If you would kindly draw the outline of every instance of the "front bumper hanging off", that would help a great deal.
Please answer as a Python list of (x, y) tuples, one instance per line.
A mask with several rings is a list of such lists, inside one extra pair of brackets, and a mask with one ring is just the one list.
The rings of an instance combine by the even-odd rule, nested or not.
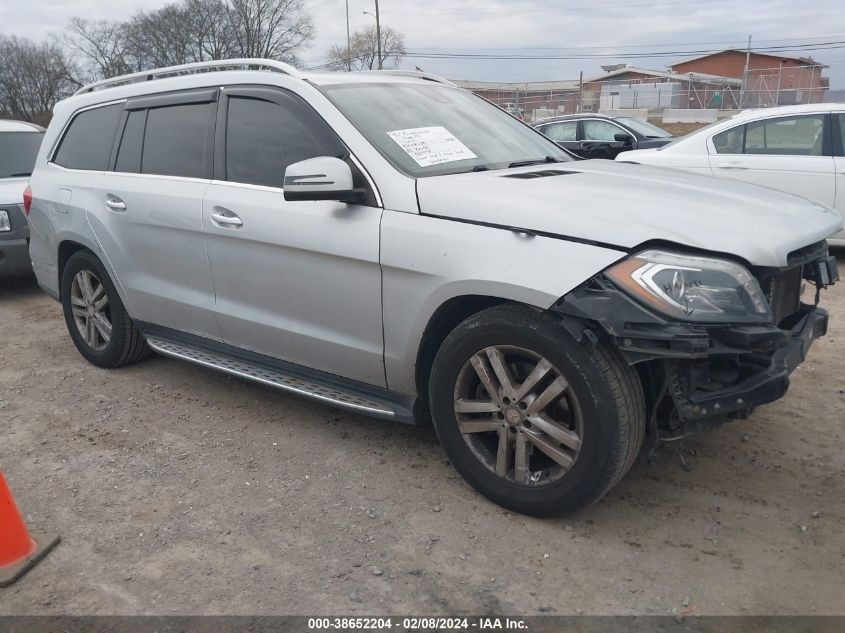
[[(816, 306), (804, 304), (778, 324), (730, 325), (687, 323), (668, 320), (638, 303), (601, 275), (559, 300), (551, 309), (560, 315), (571, 334), (580, 340), (595, 330), (610, 337), (631, 365), (642, 367), (641, 375), (649, 376), (654, 399), (664, 390), (674, 404), (670, 429), (692, 421), (706, 423), (747, 416), (757, 406), (777, 400), (787, 392), (790, 374), (804, 361), (813, 342), (827, 332), (828, 312)], [(824, 285), (837, 281), (832, 275)]]

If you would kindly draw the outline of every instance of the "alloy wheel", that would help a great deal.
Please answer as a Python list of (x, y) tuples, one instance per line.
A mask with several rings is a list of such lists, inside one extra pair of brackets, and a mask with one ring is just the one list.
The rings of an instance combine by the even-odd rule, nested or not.
[(583, 419), (578, 401), (566, 378), (551, 362), (531, 350), (512, 346), (490, 346), (472, 355), (459, 372), (454, 391), (454, 411), (459, 430), (472, 452), (485, 466), (499, 477), (516, 484), (535, 487), (555, 483), (572, 468), (581, 450), (583, 431)]
[(71, 286), (70, 299), (73, 318), (81, 336), (88, 346), (95, 351), (101, 351), (107, 347), (112, 335), (112, 327), (108, 295), (105, 287), (95, 274), (88, 270), (80, 270), (74, 277)]

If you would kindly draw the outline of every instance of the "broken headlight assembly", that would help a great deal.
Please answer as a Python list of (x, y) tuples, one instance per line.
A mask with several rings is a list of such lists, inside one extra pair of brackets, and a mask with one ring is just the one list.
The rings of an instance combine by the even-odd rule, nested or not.
[(768, 303), (758, 282), (745, 267), (728, 260), (689, 255), (648, 249), (616, 264), (606, 271), (607, 277), (616, 285), (637, 300), (666, 316), (683, 321), (729, 323), (753, 323), (770, 322), (772, 317)]

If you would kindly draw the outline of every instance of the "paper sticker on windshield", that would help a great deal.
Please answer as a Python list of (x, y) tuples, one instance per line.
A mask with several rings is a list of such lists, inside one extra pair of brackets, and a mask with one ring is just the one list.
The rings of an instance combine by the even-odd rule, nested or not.
[(450, 132), (442, 126), (434, 126), (393, 131), (387, 133), (420, 167), (427, 167), (444, 163), (477, 158), (477, 156)]

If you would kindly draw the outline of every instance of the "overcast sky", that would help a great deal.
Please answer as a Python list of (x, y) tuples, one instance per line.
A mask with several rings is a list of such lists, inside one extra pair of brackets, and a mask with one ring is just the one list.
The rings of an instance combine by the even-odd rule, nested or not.
[[(845, 11), (841, 0), (582, 0), (426, 0), (422, 2), (380, 0), (382, 23), (404, 32), (409, 53), (485, 53), (554, 56), (621, 54), (610, 57), (570, 60), (494, 60), (405, 58), (403, 68), (419, 67), (451, 78), (514, 81), (526, 81), (576, 78), (582, 69), (587, 77), (599, 73), (601, 64), (628, 62), (647, 68), (661, 69), (684, 54), (634, 59), (631, 55), (659, 51), (670, 53), (689, 50), (742, 47), (750, 33), (756, 46), (845, 41)], [(100, 19), (123, 19), (141, 7), (165, 4), (164, 0), (2, 0), (0, 7), (0, 31), (39, 39), (60, 30), (72, 16)], [(346, 43), (346, 0), (305, 0), (316, 22), (317, 34), (312, 46), (301, 55), (307, 67), (322, 64), (329, 45)], [(801, 52), (829, 65), (832, 87), (845, 88), (845, 43), (839, 48)], [(364, 29), (374, 21), (362, 11), (373, 9), (373, 0), (349, 0), (351, 30)]]

